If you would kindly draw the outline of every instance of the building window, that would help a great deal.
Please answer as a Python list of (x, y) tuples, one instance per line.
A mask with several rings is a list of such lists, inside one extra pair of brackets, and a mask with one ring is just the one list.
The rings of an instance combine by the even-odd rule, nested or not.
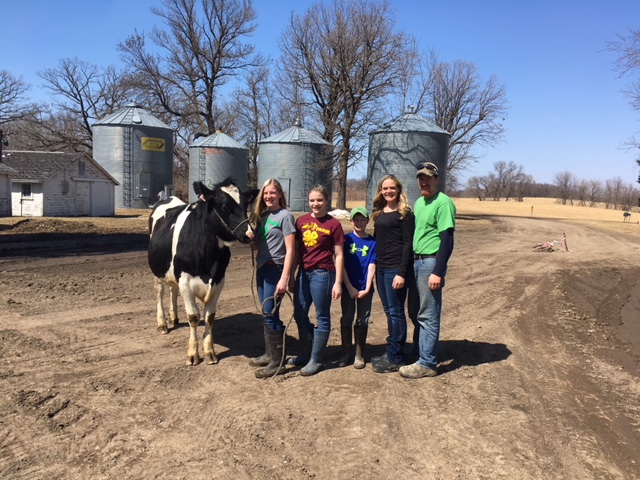
[(32, 185), (30, 184), (21, 184), (21, 194), (22, 198), (32, 198)]
[(83, 161), (79, 161), (78, 164), (78, 175), (81, 176), (85, 176), (86, 167), (86, 163)]

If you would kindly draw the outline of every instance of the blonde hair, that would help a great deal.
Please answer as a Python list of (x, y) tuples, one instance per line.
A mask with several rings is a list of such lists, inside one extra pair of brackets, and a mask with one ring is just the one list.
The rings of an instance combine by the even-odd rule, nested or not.
[(373, 201), (373, 209), (372, 220), (375, 221), (387, 204), (387, 202), (382, 193), (382, 184), (387, 180), (393, 180), (396, 185), (397, 193), (397, 209), (402, 219), (404, 219), (411, 209), (402, 184), (396, 176), (392, 174), (388, 174), (381, 179), (378, 185), (377, 193)]
[(265, 188), (272, 185), (281, 195), (279, 201), (279, 206), (285, 210), (287, 207), (287, 202), (285, 193), (280, 182), (277, 179), (271, 178), (265, 181), (260, 190), (255, 203), (251, 224), (255, 228), (267, 211), (268, 209), (263, 197)]

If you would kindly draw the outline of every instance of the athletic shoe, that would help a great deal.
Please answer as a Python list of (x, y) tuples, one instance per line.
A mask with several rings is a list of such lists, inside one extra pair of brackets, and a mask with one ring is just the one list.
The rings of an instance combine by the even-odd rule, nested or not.
[(419, 363), (414, 363), (410, 365), (402, 366), (399, 370), (400, 375), (405, 378), (411, 378), (434, 377), (437, 375), (437, 371), (434, 369), (420, 365)]

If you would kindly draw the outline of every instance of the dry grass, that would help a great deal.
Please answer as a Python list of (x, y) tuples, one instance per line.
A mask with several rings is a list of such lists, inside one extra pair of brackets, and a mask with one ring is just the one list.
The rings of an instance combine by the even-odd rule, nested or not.
[(506, 216), (529, 217), (549, 219), (558, 219), (575, 222), (622, 233), (640, 236), (639, 212), (632, 212), (629, 223), (623, 222), (623, 211), (608, 209), (601, 207), (589, 207), (573, 205), (562, 205), (556, 199), (548, 198), (525, 198), (524, 202), (506, 202), (480, 201), (476, 199), (466, 198), (456, 198), (455, 201), (459, 215), (483, 215)]
[[(548, 198), (525, 198), (524, 202), (504, 201), (481, 201), (471, 198), (454, 198), (458, 216), (473, 215), (529, 217), (549, 219), (557, 219), (575, 222), (622, 233), (629, 234), (640, 237), (640, 213), (633, 211), (629, 223), (623, 223), (623, 211), (619, 210), (606, 209), (602, 207), (588, 207), (572, 205), (561, 205), (556, 199)], [(349, 209), (359, 205), (364, 205), (363, 201), (346, 202)], [(534, 206), (532, 214), (531, 207)]]

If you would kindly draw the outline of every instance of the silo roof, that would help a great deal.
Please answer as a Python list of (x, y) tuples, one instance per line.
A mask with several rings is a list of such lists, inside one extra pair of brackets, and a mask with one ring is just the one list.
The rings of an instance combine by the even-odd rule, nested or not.
[(293, 143), (316, 144), (325, 144), (330, 145), (330, 143), (298, 125), (295, 125), (283, 131), (260, 141), (259, 143)]
[(245, 147), (229, 136), (221, 132), (217, 132), (213, 134), (206, 137), (201, 137), (193, 141), (190, 147), (208, 147), (227, 148), (246, 149)]
[(445, 134), (450, 136), (451, 134), (445, 130), (440, 128), (434, 123), (416, 114), (410, 113), (406, 113), (397, 118), (386, 123), (371, 133), (373, 134), (378, 133), (401, 132), (417, 132), (440, 133)]
[(106, 117), (93, 124), (94, 125), (130, 125), (156, 127), (167, 129), (172, 129), (170, 127), (160, 120), (155, 117), (145, 110), (134, 103), (130, 103), (125, 108)]

